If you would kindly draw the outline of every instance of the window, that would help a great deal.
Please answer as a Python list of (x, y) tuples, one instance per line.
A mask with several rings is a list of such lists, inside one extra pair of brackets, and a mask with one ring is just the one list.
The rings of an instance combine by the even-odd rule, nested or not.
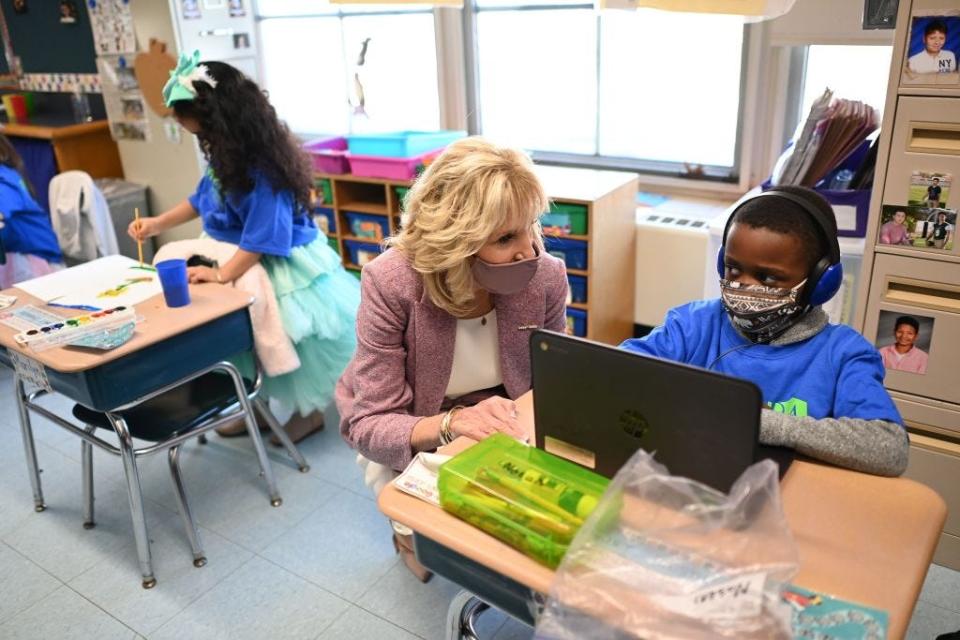
[(476, 114), (475, 128), (484, 135), (532, 150), (539, 159), (622, 166), (643, 170), (676, 173), (682, 163), (705, 165), (724, 178), (736, 176), (744, 31), (741, 17), (650, 11), (594, 11), (592, 4), (573, 3), (568, 0), (532, 0), (521, 5), (507, 0), (475, 0), (473, 33), (466, 34), (468, 48), (474, 40), (476, 53), (475, 104), (469, 106)]
[(835, 96), (851, 100), (859, 100), (883, 112), (886, 97), (892, 51), (892, 46), (850, 45), (812, 45), (807, 47), (806, 63), (800, 109), (800, 119), (805, 118), (814, 101), (828, 87), (833, 90)]
[[(333, 5), (323, 0), (260, 0), (257, 4), (264, 84), (278, 113), (300, 135), (407, 129), (438, 129), (440, 124), (434, 22), (431, 8), (369, 5)], [(359, 100), (354, 78), (356, 72), (359, 76), (367, 118), (353, 113)], [(364, 43), (368, 38), (364, 66), (356, 65)]]

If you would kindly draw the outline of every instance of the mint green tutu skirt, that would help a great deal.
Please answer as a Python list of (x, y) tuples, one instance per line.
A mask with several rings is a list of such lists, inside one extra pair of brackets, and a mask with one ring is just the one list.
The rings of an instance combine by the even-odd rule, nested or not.
[(327, 240), (321, 232), (313, 242), (293, 248), (288, 258), (264, 255), (260, 259), (273, 286), (284, 328), (294, 345), (301, 364), (296, 371), (274, 377), (264, 376), (263, 393), (290, 409), (295, 409), (305, 416), (314, 411), (323, 411), (332, 400), (336, 383), (352, 357), (356, 348), (355, 324), (360, 298), (359, 281), (344, 269), (338, 256), (328, 245)]

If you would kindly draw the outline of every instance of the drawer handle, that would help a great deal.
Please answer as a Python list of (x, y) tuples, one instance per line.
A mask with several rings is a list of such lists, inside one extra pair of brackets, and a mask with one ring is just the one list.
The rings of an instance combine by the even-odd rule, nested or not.
[(883, 295), (885, 301), (942, 311), (955, 312), (960, 312), (960, 287), (944, 283), (934, 283), (906, 278), (888, 277)]
[(911, 122), (907, 150), (912, 152), (936, 154), (960, 155), (960, 124), (952, 123), (918, 122)]

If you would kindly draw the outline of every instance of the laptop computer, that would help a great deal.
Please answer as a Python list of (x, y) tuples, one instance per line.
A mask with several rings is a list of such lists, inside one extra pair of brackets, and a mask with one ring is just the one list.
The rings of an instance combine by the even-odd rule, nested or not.
[(537, 447), (611, 478), (640, 447), (648, 451), (674, 475), (688, 477), (725, 492), (749, 465), (766, 457), (778, 462), (781, 478), (793, 460), (793, 450), (758, 444), (762, 397), (759, 388), (751, 382), (695, 367), (644, 355), (540, 329), (531, 335), (531, 355)]

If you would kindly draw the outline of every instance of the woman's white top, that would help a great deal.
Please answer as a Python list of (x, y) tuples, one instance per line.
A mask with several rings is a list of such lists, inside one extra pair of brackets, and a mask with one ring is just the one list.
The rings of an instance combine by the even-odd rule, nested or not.
[(482, 317), (457, 320), (452, 370), (445, 393), (446, 397), (455, 398), (476, 391), (499, 386), (503, 383), (500, 361), (496, 311), (494, 309)]

